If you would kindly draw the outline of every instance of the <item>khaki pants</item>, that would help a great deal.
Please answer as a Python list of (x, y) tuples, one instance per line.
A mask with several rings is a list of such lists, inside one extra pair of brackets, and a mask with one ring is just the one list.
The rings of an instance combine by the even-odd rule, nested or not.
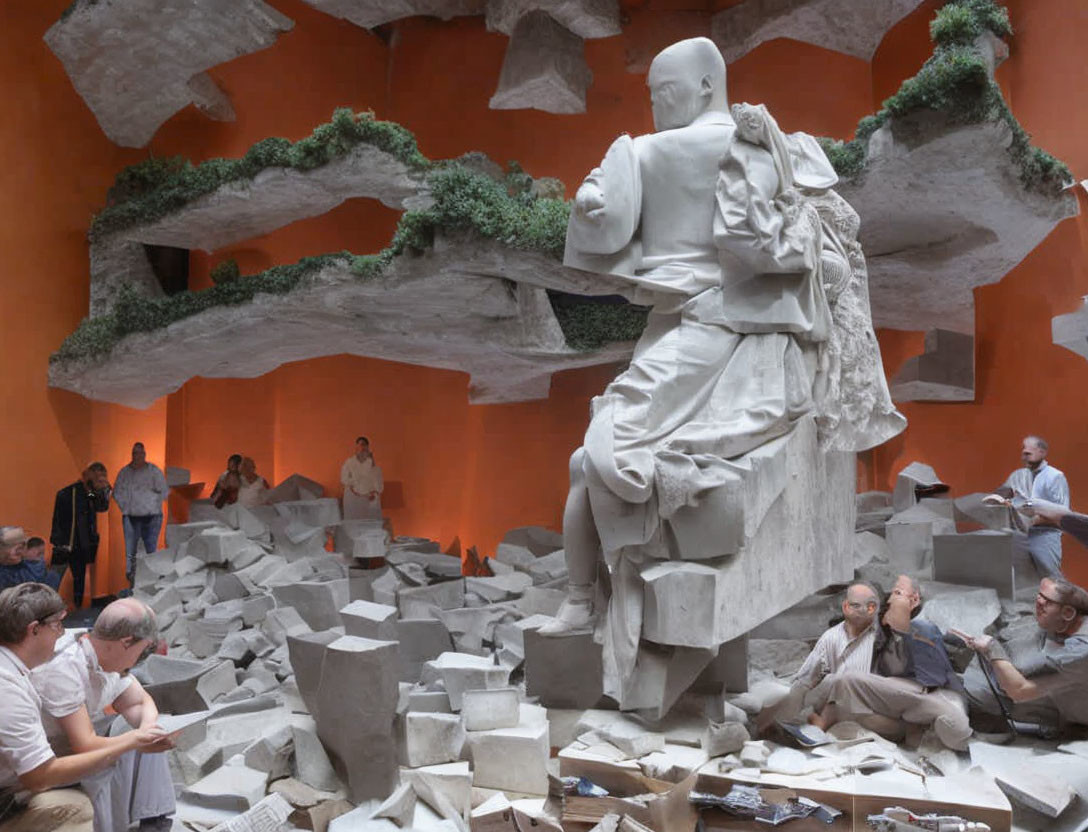
[(972, 733), (963, 697), (957, 692), (942, 688), (929, 691), (912, 679), (851, 672), (842, 674), (835, 679), (828, 700), (835, 708), (836, 719), (841, 720), (875, 714), (922, 726), (932, 726), (941, 742), (953, 749), (964, 750)]
[(12, 816), (0, 823), (0, 832), (93, 832), (93, 811), (90, 799), (80, 790), (73, 788), (51, 790), (35, 794), (25, 806)]

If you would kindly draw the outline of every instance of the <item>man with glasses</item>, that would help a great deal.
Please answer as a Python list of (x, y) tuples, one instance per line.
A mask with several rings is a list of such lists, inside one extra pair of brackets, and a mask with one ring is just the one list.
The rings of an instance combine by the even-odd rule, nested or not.
[(873, 585), (866, 582), (855, 582), (848, 587), (841, 605), (844, 620), (824, 632), (794, 678), (789, 695), (778, 705), (762, 713), (757, 723), (761, 731), (770, 726), (774, 720), (788, 721), (795, 720), (807, 703), (818, 713), (824, 707), (831, 684), (836, 675), (848, 671), (868, 673), (872, 665), (874, 641), (876, 632), (875, 622), (879, 606), (879, 593)]
[(92, 832), (92, 807), (85, 793), (67, 786), (108, 767), (129, 750), (155, 745), (165, 737), (158, 729), (143, 729), (129, 733), (122, 742), (81, 753), (58, 757), (49, 744), (41, 718), (41, 699), (31, 681), (31, 669), (47, 662), (53, 656), (55, 644), (64, 630), (65, 603), (55, 591), (41, 583), (26, 583), (0, 592), (0, 684), (3, 706), (0, 710), (0, 832)]
[[(1039, 629), (1030, 644), (1014, 649), (1012, 658), (1001, 644), (989, 636), (975, 637), (958, 633), (979, 655), (979, 662), (990, 662), (994, 680), (1008, 700), (1005, 707), (1013, 719), (1022, 722), (1061, 727), (1068, 723), (1088, 725), (1088, 631), (1085, 620), (1088, 615), (1088, 591), (1059, 578), (1043, 578), (1035, 599), (1035, 616)], [(1003, 714), (1003, 710), (986, 680), (983, 669), (973, 663), (964, 679), (972, 718), (977, 713), (996, 717)]]
[[(127, 671), (157, 648), (158, 631), (154, 613), (147, 605), (130, 597), (113, 602), (104, 608), (90, 632), (66, 645), (49, 662), (33, 670), (31, 679), (42, 700), (44, 726), (54, 750), (80, 752), (128, 745), (130, 732), (114, 736), (104, 736), (114, 718), (104, 713), (107, 705), (136, 731), (154, 729), (160, 714), (152, 698)], [(139, 821), (141, 828), (171, 828), (167, 816), (175, 811), (174, 791), (167, 759), (161, 752), (174, 746), (167, 736), (158, 742), (124, 754), (111, 769), (82, 781), (81, 786), (90, 795), (95, 811), (95, 831), (100, 832), (126, 828)]]

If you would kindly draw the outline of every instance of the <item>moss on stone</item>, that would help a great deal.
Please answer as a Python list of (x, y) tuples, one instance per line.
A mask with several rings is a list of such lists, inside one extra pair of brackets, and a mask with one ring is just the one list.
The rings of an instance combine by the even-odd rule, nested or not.
[(237, 280), (240, 276), (240, 270), (237, 261), (232, 258), (222, 261), (212, 268), (210, 272), (210, 277), (214, 285), (224, 284)]
[(196, 166), (178, 156), (166, 159), (151, 158), (120, 171), (108, 195), (107, 207), (95, 217), (90, 230), (92, 238), (160, 219), (226, 183), (253, 178), (268, 167), (284, 167), (302, 171), (312, 170), (348, 153), (359, 144), (367, 143), (390, 154), (414, 170), (425, 171), (432, 165), (419, 151), (414, 136), (405, 128), (395, 123), (376, 120), (372, 113), (353, 113), (350, 109), (338, 108), (329, 123), (321, 124), (307, 137), (293, 143), (284, 138), (270, 137), (256, 143), (239, 159), (212, 158)]
[(988, 31), (1002, 38), (1012, 33), (1007, 11), (992, 0), (949, 0), (938, 12), (930, 28), (935, 47), (934, 52), (915, 76), (904, 81), (899, 90), (883, 102), (882, 110), (860, 120), (853, 139), (847, 142), (824, 138), (820, 142), (840, 177), (850, 179), (864, 172), (870, 136), (892, 118), (904, 118), (913, 113), (930, 110), (942, 113), (954, 124), (976, 124), (988, 121), (1004, 121), (1013, 133), (1009, 153), (1020, 170), (1021, 183), (1029, 190), (1051, 195), (1059, 194), (1072, 175), (1065, 165), (1046, 152), (1031, 146), (1029, 136), (1010, 111), (997, 85), (989, 76), (986, 60), (975, 45), (978, 37)]
[(633, 341), (639, 338), (646, 325), (649, 308), (632, 304), (616, 299), (597, 299), (557, 292), (549, 292), (549, 299), (568, 346), (579, 351), (593, 351), (613, 342)]
[[(224, 261), (213, 272), (214, 287), (198, 291), (186, 291), (162, 298), (150, 298), (125, 285), (108, 314), (85, 320), (51, 359), (56, 361), (106, 355), (125, 335), (157, 329), (217, 306), (250, 302), (258, 293), (283, 294), (296, 289), (309, 275), (324, 267), (338, 265), (364, 280), (379, 277), (397, 256), (430, 249), (436, 232), (467, 232), (503, 243), (515, 249), (536, 252), (559, 260), (562, 255), (570, 206), (561, 199), (537, 197), (532, 192), (533, 180), (514, 164), (503, 178), (496, 178), (453, 162), (434, 167), (428, 179), (434, 202), (430, 208), (404, 212), (389, 246), (376, 254), (356, 255), (349, 252), (306, 258), (294, 264), (278, 266), (256, 275), (238, 276), (235, 261)], [(153, 180), (156, 171), (176, 169), (173, 163), (159, 165), (127, 178), (124, 186)], [(578, 334), (579, 344), (589, 337)]]

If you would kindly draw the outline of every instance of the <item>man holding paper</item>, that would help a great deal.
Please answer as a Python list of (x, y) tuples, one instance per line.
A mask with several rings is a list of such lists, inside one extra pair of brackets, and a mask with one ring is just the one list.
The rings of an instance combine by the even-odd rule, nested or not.
[[(148, 606), (130, 597), (110, 603), (100, 614), (92, 631), (66, 644), (48, 662), (32, 671), (31, 680), (42, 701), (42, 721), (51, 744), (58, 753), (76, 753), (129, 744), (126, 736), (102, 736), (113, 718), (104, 712), (108, 705), (134, 729), (146, 730), (157, 726), (159, 714), (153, 699), (127, 671), (157, 648), (158, 631), (154, 613)], [(175, 811), (175, 796), (167, 759), (161, 752), (173, 747), (171, 736), (165, 734), (159, 742), (126, 753), (107, 769), (80, 782), (94, 804), (94, 832), (109, 832), (139, 822), (142, 829), (170, 829), (169, 815)]]

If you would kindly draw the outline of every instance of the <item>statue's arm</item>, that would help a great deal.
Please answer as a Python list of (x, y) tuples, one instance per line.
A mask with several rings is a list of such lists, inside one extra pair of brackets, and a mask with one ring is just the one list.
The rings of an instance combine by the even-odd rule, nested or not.
[(814, 267), (818, 251), (814, 246), (819, 234), (818, 219), (789, 195), (779, 195), (780, 181), (771, 154), (764, 148), (736, 139), (722, 160), (716, 196), (717, 206), (714, 222), (714, 237), (717, 247), (734, 255), (757, 273), (783, 273), (802, 272)]
[(627, 135), (618, 138), (610, 148), (599, 166), (593, 169), (583, 181), (575, 195), (568, 227), (567, 244), (569, 249), (588, 255), (613, 255), (625, 249), (634, 239), (639, 220), (641, 201), (641, 177), (634, 141)]

